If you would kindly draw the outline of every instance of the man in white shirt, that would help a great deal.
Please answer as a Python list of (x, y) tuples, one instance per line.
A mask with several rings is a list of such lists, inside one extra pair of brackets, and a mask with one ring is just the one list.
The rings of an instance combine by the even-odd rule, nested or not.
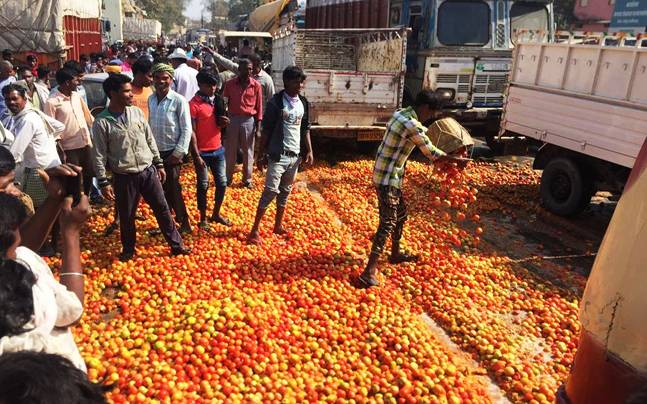
[(2, 89), (6, 86), (15, 82), (16, 81), (14, 67), (9, 61), (3, 60), (0, 63), (0, 121), (6, 126), (9, 124), (10, 114), (7, 108), (2, 95)]
[(187, 101), (193, 98), (199, 89), (196, 76), (197, 78), (198, 71), (187, 65), (188, 58), (185, 51), (181, 48), (176, 48), (168, 57), (172, 66), (175, 70), (173, 87), (173, 90), (182, 95)]

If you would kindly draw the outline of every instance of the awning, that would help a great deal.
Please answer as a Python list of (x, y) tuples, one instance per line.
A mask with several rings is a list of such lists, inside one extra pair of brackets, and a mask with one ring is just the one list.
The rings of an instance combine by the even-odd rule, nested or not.
[(255, 31), (260, 31), (271, 32), (278, 28), (279, 17), (284, 8), (290, 3), (290, 0), (275, 0), (275, 1), (262, 5), (257, 8), (250, 14), (248, 22), (249, 29)]

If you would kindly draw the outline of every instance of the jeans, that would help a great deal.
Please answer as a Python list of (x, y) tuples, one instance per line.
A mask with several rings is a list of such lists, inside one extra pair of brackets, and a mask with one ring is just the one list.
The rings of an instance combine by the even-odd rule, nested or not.
[(404, 226), (407, 219), (407, 208), (400, 189), (390, 186), (380, 186), (375, 190), (377, 191), (379, 211), (379, 225), (373, 240), (371, 254), (375, 254), (379, 255), (383, 252), (387, 238), (391, 235), (393, 243), (397, 243), (401, 240)]
[(227, 181), (231, 183), (235, 166), (237, 161), (237, 154), (240, 147), (243, 152), (243, 183), (251, 183), (254, 164), (255, 123), (254, 117), (250, 116), (232, 116), (230, 123), (227, 127), (224, 142), (226, 159)]
[(266, 175), (265, 186), (259, 202), (259, 208), (266, 209), (273, 200), (277, 197), (277, 206), (281, 207), (285, 207), (294, 182), (296, 178), (301, 159), (298, 155), (290, 156), (283, 154), (278, 161), (270, 158)]
[(197, 206), (200, 211), (205, 211), (207, 208), (207, 194), (209, 186), (209, 170), (211, 171), (214, 178), (217, 194), (219, 189), (226, 188), (227, 184), (225, 154), (214, 156), (201, 156), (206, 166), (201, 169), (197, 169), (196, 173), (197, 179)]

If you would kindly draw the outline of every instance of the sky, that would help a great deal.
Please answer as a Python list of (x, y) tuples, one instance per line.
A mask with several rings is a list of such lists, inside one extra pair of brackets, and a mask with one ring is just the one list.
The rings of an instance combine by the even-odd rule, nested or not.
[[(189, 0), (187, 7), (184, 12), (184, 15), (192, 19), (199, 20), (201, 16), (201, 12), (203, 11), (202, 1), (200, 0)], [(205, 19), (207, 14), (205, 10)]]

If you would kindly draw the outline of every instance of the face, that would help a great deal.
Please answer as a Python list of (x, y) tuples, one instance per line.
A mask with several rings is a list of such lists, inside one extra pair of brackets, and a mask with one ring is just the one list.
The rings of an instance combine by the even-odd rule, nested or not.
[(154, 85), (156, 90), (160, 92), (165, 92), (169, 89), (172, 82), (172, 78), (170, 74), (165, 72), (159, 72), (154, 75)]
[(79, 82), (76, 77), (66, 82), (59, 84), (59, 88), (64, 91), (69, 92), (76, 90), (77, 86), (78, 86)]
[(33, 68), (34, 67), (37, 65), (37, 60), (34, 58), (30, 58), (28, 61), (28, 63), (29, 67)]
[(418, 120), (423, 123), (434, 117), (434, 111), (428, 106), (430, 105), (423, 105), (419, 107), (416, 110), (418, 116)]
[(284, 86), (287, 93), (293, 96), (300, 93), (304, 87), (305, 83), (305, 81), (300, 79), (291, 79), (293, 80), (288, 80), (284, 82)]
[(146, 73), (139, 73), (139, 72), (135, 75), (135, 79), (136, 79), (138, 83), (142, 83), (143, 87), (148, 87), (152, 85), (153, 83), (153, 76), (150, 71)]
[(252, 70), (254, 75), (258, 75), (262, 69), (260, 63), (256, 64), (255, 62), (252, 67)]
[(212, 85), (204, 83), (200, 83), (198, 84), (200, 92), (209, 97), (211, 97), (215, 94), (217, 87), (217, 85)]
[(20, 190), (15, 186), (15, 172), (11, 170), (11, 172), (4, 176), (0, 176), (0, 191), (14, 196), (19, 197), (21, 194)]
[(238, 72), (241, 79), (246, 80), (251, 76), (252, 72), (252, 65), (250, 64), (239, 64)]
[(132, 88), (130, 83), (123, 84), (118, 92), (113, 92), (111, 96), (111, 102), (115, 102), (122, 105), (128, 106), (132, 106), (133, 97)]
[(22, 79), (30, 86), (32, 85), (34, 78), (34, 76), (32, 72), (28, 70), (24, 70), (22, 74)]
[(7, 97), (5, 97), (5, 102), (8, 109), (14, 114), (16, 114), (24, 109), (26, 105), (26, 100), (19, 92), (14, 90), (9, 93)]
[(6, 66), (4, 66), (0, 68), (0, 76), (4, 78), (6, 78), (14, 75), (14, 71), (13, 68)]

